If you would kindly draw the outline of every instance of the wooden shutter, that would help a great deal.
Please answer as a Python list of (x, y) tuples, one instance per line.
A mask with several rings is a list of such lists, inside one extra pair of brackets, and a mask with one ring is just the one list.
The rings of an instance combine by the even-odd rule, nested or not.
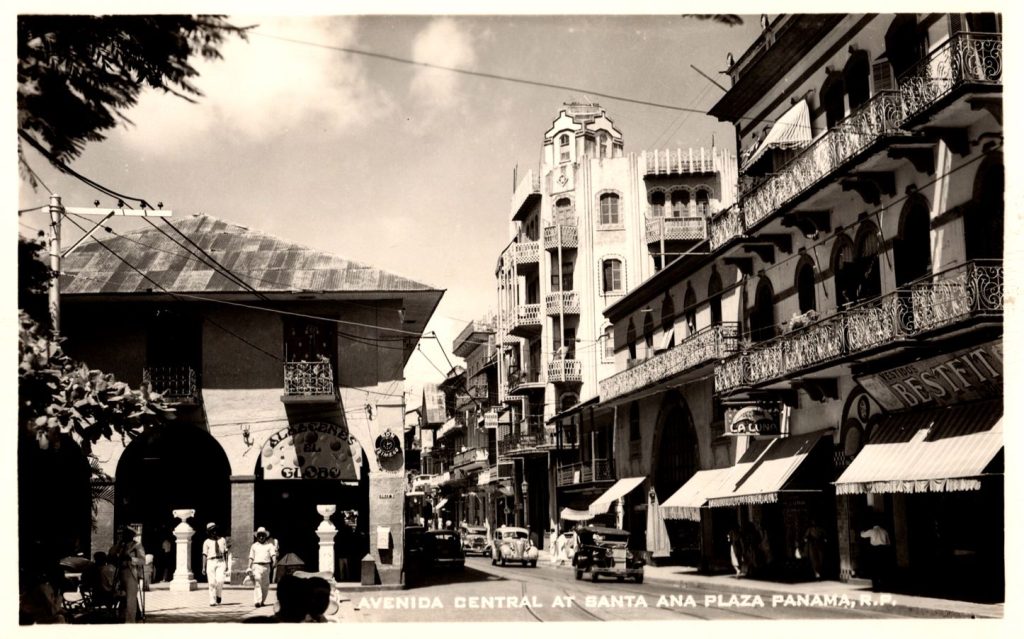
[(892, 69), (888, 59), (883, 58), (872, 64), (872, 76), (875, 93), (885, 90), (895, 89), (895, 83), (893, 78)]

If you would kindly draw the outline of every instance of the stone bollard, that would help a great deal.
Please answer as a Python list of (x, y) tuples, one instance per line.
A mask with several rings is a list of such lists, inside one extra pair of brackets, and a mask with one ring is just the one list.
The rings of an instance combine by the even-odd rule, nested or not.
[(317, 505), (317, 511), (323, 517), (323, 521), (317, 526), (316, 533), (319, 539), (319, 549), (318, 572), (329, 572), (333, 577), (335, 569), (334, 552), (334, 540), (337, 533), (337, 528), (329, 519), (336, 511), (336, 505)]
[(195, 509), (181, 509), (172, 511), (173, 516), (181, 521), (174, 529), (173, 533), (176, 541), (176, 566), (172, 581), (169, 586), (170, 591), (191, 591), (197, 589), (197, 583), (191, 570), (190, 564), (191, 552), (191, 539), (195, 532), (193, 528), (186, 523), (187, 519), (194, 516)]

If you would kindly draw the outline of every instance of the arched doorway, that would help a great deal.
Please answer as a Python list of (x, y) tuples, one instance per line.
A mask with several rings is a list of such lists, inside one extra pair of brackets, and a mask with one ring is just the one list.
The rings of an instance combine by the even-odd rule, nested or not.
[(192, 424), (177, 423), (152, 428), (138, 437), (125, 449), (117, 466), (115, 481), (115, 527), (138, 523), (143, 525), (143, 547), (153, 553), (177, 523), (171, 514), (173, 509), (194, 508), (195, 516), (189, 523), (197, 532), (192, 545), (191, 567), (197, 579), (205, 580), (201, 573), (202, 533), (207, 523), (216, 522), (222, 534), (230, 534), (231, 520), (230, 464), (221, 446), (209, 433)]
[(901, 287), (926, 275), (931, 270), (930, 208), (923, 196), (915, 195), (908, 199), (902, 210), (899, 236), (894, 243), (895, 274), (897, 287)]
[(964, 217), (966, 252), (968, 260), (981, 259), (1003, 259), (1004, 211), (1004, 170), (1002, 154), (996, 153), (983, 160), (975, 178), (973, 190), (973, 209)]
[(331, 519), (338, 529), (334, 544), (336, 561), (347, 560), (348, 572), (341, 577), (349, 580), (358, 579), (358, 563), (369, 551), (369, 465), (362, 448), (344, 426), (324, 421), (312, 421), (293, 424), (270, 436), (262, 447), (254, 471), (254, 526), (267, 528), (278, 543), (279, 559), (290, 553), (300, 559), (305, 570), (317, 570), (319, 551), (315, 530), (323, 518), (317, 511), (317, 505), (335, 505), (336, 513)]
[(759, 342), (771, 339), (776, 336), (774, 302), (774, 292), (770, 280), (766, 277), (761, 277), (756, 288), (754, 305), (750, 312), (749, 319), (749, 327), (750, 339), (754, 342)]
[[(674, 392), (666, 395), (655, 435), (654, 460), (652, 467), (652, 484), (660, 502), (664, 502), (695, 474), (700, 466), (698, 440), (691, 413), (685, 400), (680, 394)], [(699, 561), (701, 539), (699, 522), (684, 520), (665, 520), (673, 557), (693, 566)]]

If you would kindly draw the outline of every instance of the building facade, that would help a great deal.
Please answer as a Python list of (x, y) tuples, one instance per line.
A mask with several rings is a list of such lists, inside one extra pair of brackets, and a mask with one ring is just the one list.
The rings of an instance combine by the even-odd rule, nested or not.
[[(279, 542), (281, 554), (292, 553), (308, 568), (317, 570), (319, 504), (336, 507), (336, 556), (347, 561), (343, 578), (358, 579), (356, 567), (367, 552), (373, 556), (381, 583), (399, 583), (403, 548), (404, 458), (403, 368), (443, 292), (417, 282), (202, 215), (175, 221), (175, 229), (154, 228), (82, 244), (65, 258), (61, 280), (66, 352), (135, 386), (144, 384), (176, 404), (176, 419), (133, 440), (104, 442), (94, 447), (96, 462), (111, 479), (110, 485), (93, 487), (98, 496), (93, 550), (110, 547), (116, 526), (142, 523), (144, 546), (156, 549), (178, 522), (171, 514), (174, 509), (195, 509), (190, 525), (199, 532), (212, 521), (232, 540), (235, 578), (240, 580), (254, 529), (264, 525)], [(199, 578), (201, 534), (193, 542), (192, 570)]]
[[(707, 239), (709, 218), (734, 202), (735, 160), (722, 149), (682, 149), (626, 154), (623, 135), (597, 104), (568, 103), (543, 136), (541, 165), (519, 180), (512, 199), (512, 238), (497, 263), (498, 303), (497, 340), (499, 346), (498, 393), (509, 412), (508, 424), (498, 431), (498, 455), (515, 461), (523, 474), (520, 483), (528, 488), (528, 522), (539, 541), (559, 522), (559, 471), (566, 487), (594, 474), (571, 466), (588, 462), (592, 472), (608, 452), (601, 444), (609, 424), (587, 430), (572, 442), (587, 440), (598, 447), (583, 454), (575, 443), (560, 446), (555, 427), (549, 424), (553, 416), (598, 395), (598, 380), (614, 372), (610, 324), (603, 316), (604, 309), (672, 259)], [(600, 466), (598, 483), (614, 475), (609, 466)], [(582, 497), (564, 497), (574, 503)]]
[[(784, 15), (763, 23), (763, 35), (729, 69), (733, 84), (710, 113), (736, 126), (741, 161), (739, 198), (710, 221), (709, 255), (677, 260), (606, 311), (615, 326), (618, 373), (601, 383), (601, 403), (616, 409), (616, 467), (654, 483), (664, 517), (688, 523), (706, 569), (728, 568), (730, 555), (726, 535), (734, 531), (752, 548), (748, 569), (773, 579), (807, 577), (808, 529), (817, 529), (828, 542), (813, 547), (813, 572), (848, 580), (878, 575), (861, 532), (878, 523), (892, 540), (887, 576), (890, 588), (989, 599), (1002, 598), (1002, 415), (1003, 205), (1001, 20), (994, 14), (907, 14), (899, 15)], [(650, 343), (667, 344), (677, 345), (631, 368), (628, 363)], [(657, 460), (666, 455), (686, 467), (669, 483)], [(684, 445), (665, 451), (665, 423), (684, 432), (672, 436)], [(653, 314), (653, 336), (639, 328)], [(692, 287), (691, 303), (676, 301)], [(704, 342), (704, 330), (719, 333)]]

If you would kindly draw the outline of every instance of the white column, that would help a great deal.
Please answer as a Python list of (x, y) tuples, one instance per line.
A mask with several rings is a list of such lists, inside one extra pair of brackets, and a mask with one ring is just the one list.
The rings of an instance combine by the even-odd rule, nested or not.
[(194, 509), (182, 509), (172, 511), (173, 516), (181, 521), (174, 529), (173, 533), (176, 541), (176, 568), (169, 587), (171, 591), (191, 591), (197, 589), (197, 583), (191, 570), (190, 564), (191, 556), (191, 539), (195, 532), (185, 521), (196, 513)]
[(324, 518), (315, 531), (319, 539), (319, 551), (318, 572), (329, 572), (333, 577), (335, 570), (334, 540), (337, 533), (337, 528), (329, 519), (336, 511), (336, 505), (317, 505), (317, 512)]

